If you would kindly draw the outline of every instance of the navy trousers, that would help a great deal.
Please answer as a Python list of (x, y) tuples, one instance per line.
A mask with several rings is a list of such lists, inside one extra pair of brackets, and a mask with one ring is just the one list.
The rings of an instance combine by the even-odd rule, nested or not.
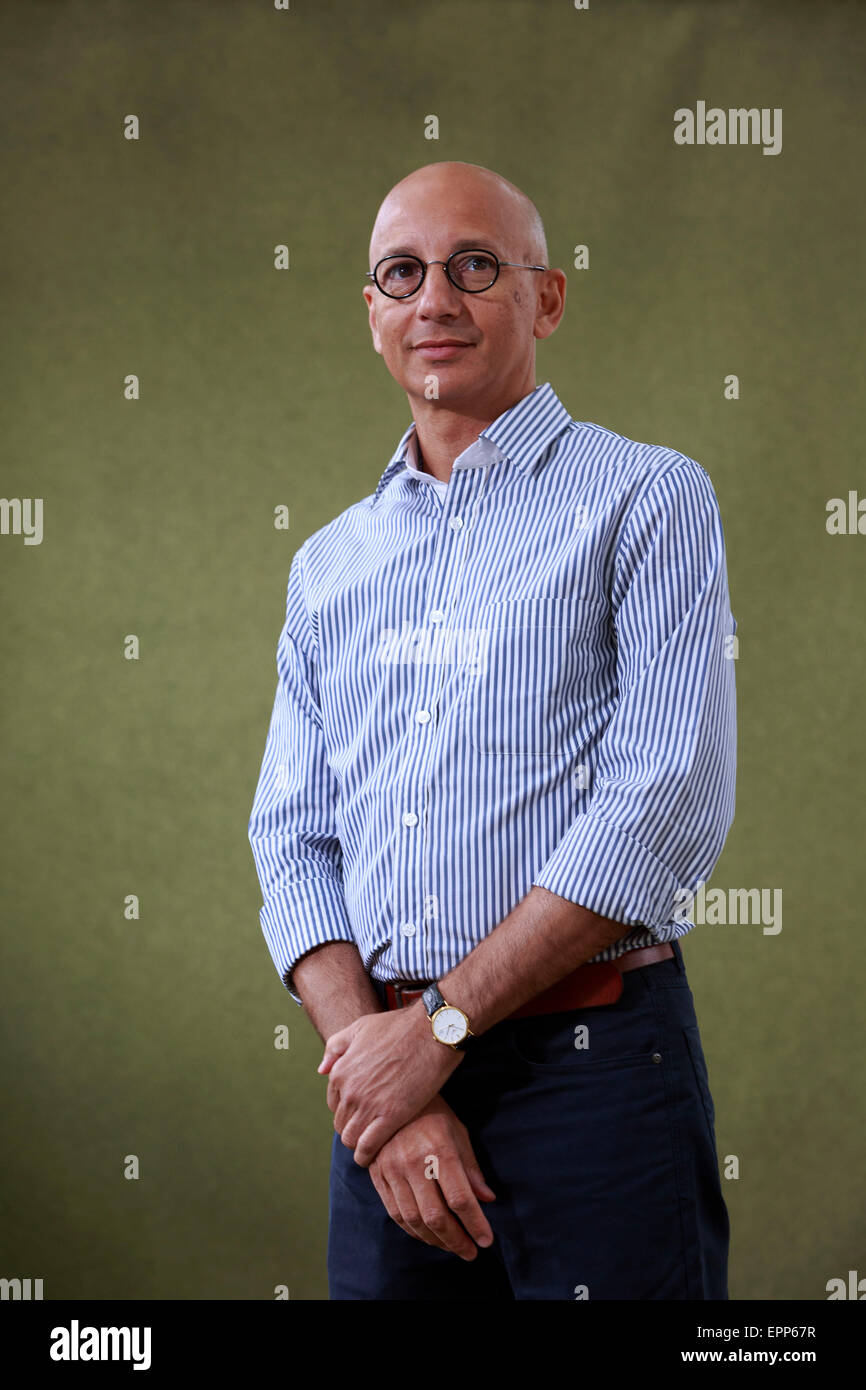
[(482, 1171), (497, 1200), (480, 1204), (494, 1232), (494, 1243), (470, 1262), (409, 1236), (388, 1215), (368, 1173), (335, 1134), (331, 1159), (328, 1258), (330, 1297), (334, 1300), (726, 1300), (729, 1220), (721, 1189), (714, 1131), (714, 1111), (696, 1016), (679, 943), (673, 942), (675, 957), (624, 973), (622, 995), (616, 1004), (502, 1022), (474, 1041), (441, 1093), (466, 1127)]

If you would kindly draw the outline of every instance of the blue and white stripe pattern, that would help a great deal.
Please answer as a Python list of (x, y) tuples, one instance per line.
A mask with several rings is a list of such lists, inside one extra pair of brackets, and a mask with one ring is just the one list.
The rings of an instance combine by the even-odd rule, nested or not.
[(444, 499), (406, 466), (411, 424), (374, 490), (303, 542), (290, 565), (286, 622), (278, 640), (276, 697), (248, 831), (263, 895), (260, 922), (276, 969), (294, 999), (290, 970), (317, 943), (354, 940), (370, 973), (380, 979), (435, 980), (452, 968), (536, 885), (623, 923), (628, 934), (594, 960), (683, 935), (691, 928), (679, 895), (709, 879), (734, 816), (736, 759), (736, 697), (724, 539), (717, 499), (702, 465), (668, 448), (635, 442), (594, 424), (575, 422), (547, 382), (505, 411), (455, 462)]

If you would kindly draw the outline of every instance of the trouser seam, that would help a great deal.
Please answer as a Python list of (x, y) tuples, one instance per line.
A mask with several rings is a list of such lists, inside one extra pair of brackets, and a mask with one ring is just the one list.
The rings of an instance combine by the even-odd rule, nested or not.
[(655, 992), (651, 990), (657, 1021), (663, 1080), (667, 1125), (673, 1157), (673, 1177), (679, 1217), (682, 1256), (687, 1298), (700, 1297), (700, 1292), (695, 1293), (695, 1283), (691, 1266), (691, 1242), (689, 1238), (686, 1205), (686, 1166), (684, 1162), (679, 1126), (676, 1121), (677, 1105), (677, 1074), (669, 1022)]

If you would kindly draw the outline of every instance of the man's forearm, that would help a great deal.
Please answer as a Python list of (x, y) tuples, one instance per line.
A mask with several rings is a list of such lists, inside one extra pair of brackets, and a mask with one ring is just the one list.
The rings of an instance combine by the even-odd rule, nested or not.
[(362, 1016), (382, 1011), (382, 1006), (366, 971), (356, 945), (345, 940), (319, 946), (303, 957), (293, 969), (292, 983), (315, 1027), (323, 1041)]
[(438, 983), (445, 1000), (467, 1013), (473, 1032), (483, 1033), (526, 1002), (561, 979), (603, 949), (634, 929), (535, 886), (482, 942)]

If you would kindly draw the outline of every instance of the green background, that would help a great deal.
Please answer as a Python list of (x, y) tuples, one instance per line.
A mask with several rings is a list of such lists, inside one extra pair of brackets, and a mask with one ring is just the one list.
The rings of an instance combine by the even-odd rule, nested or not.
[[(738, 639), (738, 812), (712, 886), (783, 889), (783, 931), (768, 937), (759, 925), (697, 926), (683, 944), (716, 1101), (719, 1156), (738, 1155), (741, 1176), (723, 1183), (732, 1221), (730, 1297), (824, 1299), (827, 1279), (866, 1269), (863, 1214), (863, 720), (865, 535), (828, 536), (826, 502), (864, 485), (861, 418), (864, 6), (839, 3), (601, 3), (579, 13), (568, 0), (391, 0), (187, 3), (34, 1), (1, 5), (5, 300), (2, 495), (44, 498), (43, 544), (1, 535), (3, 702), (3, 1142), (1, 1275), (43, 1279), (46, 1299), (271, 1299), (283, 1283), (293, 1299), (324, 1299), (330, 1122), (316, 1034), (280, 984), (259, 928), (260, 893), (246, 834), (276, 682), (274, 659), (291, 556), (306, 536), (372, 490), (410, 417), (406, 400), (371, 347), (361, 291), (371, 224), (384, 192), (415, 166), (452, 157), (490, 166), (527, 190), (542, 211), (552, 260), (570, 275), (566, 318), (538, 355), (538, 382), (550, 380), (573, 416), (685, 452), (709, 470), (722, 510)], [(697, 104), (783, 108), (783, 151), (674, 145), (673, 111)], [(126, 374), (140, 376), (141, 400), (124, 400)], [(140, 116), (140, 140), (122, 138), (127, 114)], [(740, 400), (723, 398), (726, 374), (740, 376)], [(123, 1178), (126, 1154), (140, 1156), (140, 1180)], [(140, 895), (140, 920), (124, 918), (125, 895)], [(590, 246), (589, 270), (573, 269), (576, 244)], [(291, 269), (274, 269), (276, 244), (288, 244)], [(426, 115), (439, 115), (439, 141), (423, 138)], [(140, 638), (140, 660), (122, 656), (129, 633)], [(278, 1025), (290, 1027), (289, 1051), (273, 1048)], [(272, 524), (280, 503), (291, 510), (287, 533)]]

